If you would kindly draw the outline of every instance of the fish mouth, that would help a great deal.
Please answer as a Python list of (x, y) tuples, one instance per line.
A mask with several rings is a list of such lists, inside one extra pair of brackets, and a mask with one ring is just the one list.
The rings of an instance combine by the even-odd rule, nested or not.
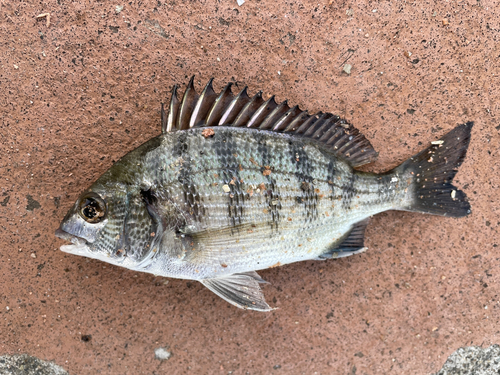
[(74, 254), (82, 251), (87, 248), (88, 243), (85, 239), (71, 234), (65, 231), (60, 228), (58, 228), (55, 232), (56, 237), (60, 238), (64, 240), (72, 243), (72, 245), (62, 245), (60, 248), (61, 251)]

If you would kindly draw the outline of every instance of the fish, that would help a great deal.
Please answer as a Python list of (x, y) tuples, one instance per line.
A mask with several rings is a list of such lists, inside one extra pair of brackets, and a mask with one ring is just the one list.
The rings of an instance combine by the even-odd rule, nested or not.
[(96, 259), (132, 270), (166, 277), (198, 281), (231, 304), (240, 308), (259, 311), (273, 311), (266, 301), (260, 285), (265, 282), (256, 271), (272, 268), (300, 261), (337, 259), (366, 251), (364, 237), (370, 216), (389, 210), (399, 210), (462, 218), (472, 212), (466, 194), (454, 186), (452, 181), (465, 158), (474, 122), (461, 124), (397, 167), (380, 174), (361, 172), (358, 167), (375, 161), (378, 155), (367, 138), (345, 119), (333, 114), (320, 112), (312, 115), (296, 106), (290, 107), (286, 101), (278, 103), (273, 95), (265, 100), (261, 91), (250, 98), (247, 86), (235, 94), (230, 82), (218, 94), (213, 89), (213, 77), (199, 94), (196, 90), (193, 76), (179, 101), (177, 84), (173, 88), (168, 112), (161, 106), (161, 133), (122, 157), (80, 195), (55, 232), (56, 236), (70, 243), (59, 247), (63, 252)]

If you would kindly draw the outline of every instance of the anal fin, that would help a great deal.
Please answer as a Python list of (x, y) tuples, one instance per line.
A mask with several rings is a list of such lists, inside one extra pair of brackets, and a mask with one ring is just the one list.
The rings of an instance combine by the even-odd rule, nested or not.
[(254, 270), (250, 272), (238, 273), (219, 278), (200, 280), (201, 283), (210, 290), (231, 304), (240, 308), (259, 311), (270, 311), (275, 310), (266, 303), (265, 298), (260, 288), (259, 283), (266, 283)]
[(326, 252), (318, 257), (317, 260), (321, 260), (344, 257), (353, 255), (358, 254), (363, 252), (367, 249), (364, 245), (364, 241), (365, 231), (367, 226), (369, 222), (368, 218), (353, 225), (352, 229), (341, 243), (334, 248), (330, 249)]

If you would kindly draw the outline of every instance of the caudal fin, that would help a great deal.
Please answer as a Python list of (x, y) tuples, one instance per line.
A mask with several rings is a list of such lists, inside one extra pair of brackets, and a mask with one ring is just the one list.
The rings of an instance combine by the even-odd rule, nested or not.
[(469, 145), (473, 121), (458, 126), (439, 140), (432, 142), (431, 146), (409, 159), (395, 169), (412, 173), (413, 179), (412, 185), (414, 196), (410, 205), (404, 209), (411, 211), (454, 217), (463, 217), (470, 213), (470, 205), (464, 192), (456, 188), (451, 183), (464, 159)]

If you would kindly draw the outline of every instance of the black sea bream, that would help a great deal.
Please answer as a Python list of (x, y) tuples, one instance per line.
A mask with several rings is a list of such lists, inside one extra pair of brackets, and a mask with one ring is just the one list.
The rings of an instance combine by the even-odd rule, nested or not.
[(290, 108), (286, 102), (277, 105), (273, 97), (264, 101), (260, 92), (250, 99), (246, 88), (234, 96), (229, 83), (219, 94), (214, 93), (211, 80), (200, 95), (196, 94), (192, 78), (180, 102), (174, 88), (168, 114), (162, 110), (162, 134), (150, 140), (118, 161), (81, 195), (64, 219), (55, 235), (73, 243), (61, 246), (61, 250), (73, 254), (94, 258), (130, 269), (167, 277), (196, 280), (230, 303), (241, 308), (265, 311), (273, 309), (266, 303), (259, 285), (263, 281), (255, 271), (310, 259), (321, 260), (348, 256), (365, 251), (363, 236), (370, 216), (389, 210), (402, 210), (456, 217), (468, 215), (471, 209), (464, 193), (450, 184), (466, 154), (472, 126), (471, 122), (458, 126), (426, 149), (392, 170), (379, 175), (357, 171), (357, 167), (375, 160), (377, 155), (368, 140), (346, 121), (329, 113), (310, 115), (296, 107)]

